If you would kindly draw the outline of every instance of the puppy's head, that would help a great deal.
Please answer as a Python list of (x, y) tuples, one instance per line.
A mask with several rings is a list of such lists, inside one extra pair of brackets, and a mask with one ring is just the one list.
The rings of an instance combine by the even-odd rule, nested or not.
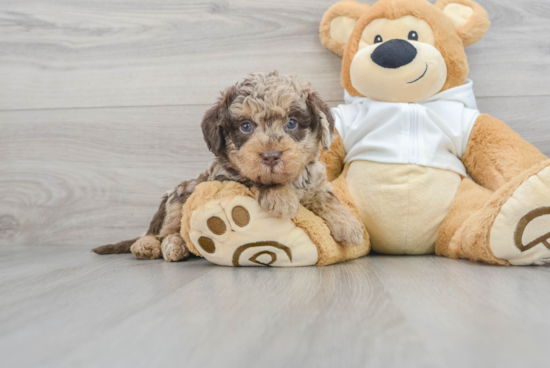
[(228, 164), (250, 180), (268, 185), (289, 183), (301, 173), (307, 164), (317, 158), (322, 147), (328, 150), (333, 140), (334, 122), (329, 108), (307, 82), (300, 81), (293, 77), (284, 77), (275, 72), (270, 74), (256, 73), (226, 90), (215, 105), (206, 113), (202, 123), (203, 134), (208, 147), (216, 156), (227, 160)]

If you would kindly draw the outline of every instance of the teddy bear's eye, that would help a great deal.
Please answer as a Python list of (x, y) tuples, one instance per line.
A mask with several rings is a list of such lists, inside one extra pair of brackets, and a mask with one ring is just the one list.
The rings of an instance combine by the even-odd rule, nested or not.
[(417, 41), (418, 39), (418, 35), (416, 31), (410, 31), (408, 35), (408, 39), (411, 40)]
[(383, 42), (383, 40), (381, 36), (380, 35), (376, 35), (378, 36), (375, 36), (374, 41), (375, 45), (377, 43), (379, 43)]

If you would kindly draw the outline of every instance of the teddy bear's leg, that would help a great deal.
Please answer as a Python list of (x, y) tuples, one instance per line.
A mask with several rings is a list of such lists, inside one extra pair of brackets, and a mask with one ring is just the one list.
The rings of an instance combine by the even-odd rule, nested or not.
[(550, 159), (534, 165), (510, 180), (493, 193), (465, 180), (464, 185), (458, 193), (452, 209), (440, 232), (436, 252), (441, 255), (453, 258), (464, 258), (502, 265), (538, 265), (548, 263), (550, 258)]
[(242, 185), (234, 182), (207, 182), (199, 185), (184, 206), (182, 219), (181, 234), (191, 252), (199, 256), (203, 256), (213, 263), (230, 266), (267, 266), (286, 267), (330, 264), (362, 256), (368, 252), (368, 235), (366, 235), (364, 244), (352, 247), (341, 246), (331, 238), (329, 229), (320, 217), (316, 216), (302, 206), (294, 219), (276, 217), (261, 208), (254, 193)]
[(448, 213), (439, 231), (435, 247), (435, 253), (438, 255), (453, 258), (466, 258), (482, 260), (489, 263), (499, 263), (499, 260), (494, 257), (491, 252), (487, 252), (487, 247), (479, 247), (480, 255), (470, 254), (466, 255), (462, 253), (458, 254), (460, 249), (453, 248), (452, 250), (449, 246), (453, 237), (464, 223), (475, 213), (480, 210), (493, 194), (493, 192), (475, 183), (470, 178), (464, 178), (458, 188), (455, 198), (452, 203)]
[(523, 139), (503, 122), (488, 115), (484, 114), (479, 116), (470, 134), (467, 146), (462, 161), (470, 176), (475, 182), (488, 189), (495, 191), (522, 173), (535, 165), (549, 159), (535, 147)]

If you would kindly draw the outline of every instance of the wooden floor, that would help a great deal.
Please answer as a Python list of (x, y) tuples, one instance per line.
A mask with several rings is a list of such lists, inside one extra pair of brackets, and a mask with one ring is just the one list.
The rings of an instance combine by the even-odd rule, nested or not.
[(422, 257), (372, 256), (333, 266), (286, 269), (264, 268), (232, 268), (215, 266), (200, 258), (174, 265), (163, 261), (139, 261), (128, 255), (101, 257), (87, 252), (81, 247), (22, 247), (0, 249), (0, 354), (3, 367), (395, 367), (547, 367), (549, 362), (550, 320), (548, 316), (550, 267), (526, 267), (504, 268), (428, 256)]
[[(189, 0), (111, 0), (107, 2), (76, 0), (0, 0), (0, 367), (142, 367), (161, 366), (208, 367), (418, 367), (543, 367), (550, 361), (549, 339), (550, 267), (502, 268), (432, 257), (370, 257), (330, 267), (291, 269), (232, 269), (213, 266), (202, 260), (173, 264), (137, 261), (129, 255), (101, 257), (88, 253), (91, 247), (115, 240), (129, 239), (144, 231), (161, 195), (181, 181), (197, 175), (211, 160), (198, 126), (202, 115), (221, 90), (253, 71), (277, 70), (307, 79), (332, 106), (342, 102), (343, 90), (339, 83), (340, 59), (323, 48), (316, 32), (323, 13), (335, 0)], [(466, 50), (480, 110), (501, 119), (550, 156), (550, 2), (541, 0), (478, 0), (488, 11), (493, 25), (484, 39)]]

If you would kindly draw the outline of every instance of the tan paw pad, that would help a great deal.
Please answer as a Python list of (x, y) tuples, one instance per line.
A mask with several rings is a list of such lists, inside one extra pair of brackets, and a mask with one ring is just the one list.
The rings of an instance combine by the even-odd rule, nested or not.
[(517, 188), (513, 194), (502, 207), (500, 212), (496, 218), (490, 233), (490, 247), (496, 257), (507, 260), (513, 265), (545, 264), (550, 260), (550, 167), (547, 167), (536, 175), (532, 176)]
[(285, 267), (315, 265), (318, 259), (317, 249), (303, 230), (297, 227), (291, 219), (278, 218), (264, 211), (253, 198), (241, 196), (230, 198), (224, 198), (211, 201), (193, 212), (190, 221), (191, 228), (189, 233), (190, 239), (204, 257), (213, 263), (229, 266), (266, 266)]

